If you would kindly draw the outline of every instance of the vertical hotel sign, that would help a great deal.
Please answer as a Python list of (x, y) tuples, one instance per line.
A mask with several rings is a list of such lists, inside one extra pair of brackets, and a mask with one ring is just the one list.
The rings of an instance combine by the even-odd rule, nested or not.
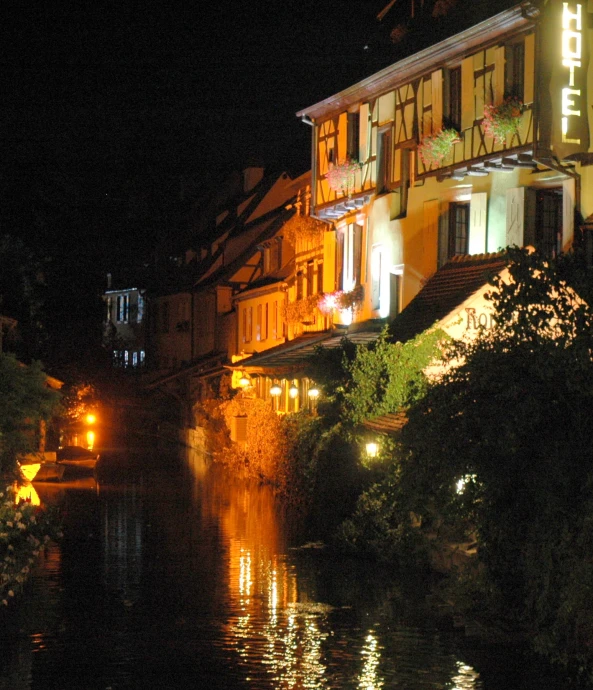
[[(584, 3), (552, 0), (547, 3), (540, 52), (542, 59), (541, 84), (543, 88), (540, 94), (540, 141), (549, 140), (550, 147), (559, 161), (574, 154), (588, 151), (589, 141), (588, 108), (587, 103), (588, 41), (586, 9)], [(552, 106), (548, 111), (546, 104)]]
[(584, 44), (583, 37), (582, 4), (576, 4), (572, 5), (567, 2), (563, 2), (562, 21), (562, 64), (567, 70), (567, 83), (561, 90), (561, 143), (581, 146), (579, 120), (587, 117), (586, 104), (583, 100), (583, 89), (581, 85), (582, 80), (580, 74), (583, 69), (583, 54)]

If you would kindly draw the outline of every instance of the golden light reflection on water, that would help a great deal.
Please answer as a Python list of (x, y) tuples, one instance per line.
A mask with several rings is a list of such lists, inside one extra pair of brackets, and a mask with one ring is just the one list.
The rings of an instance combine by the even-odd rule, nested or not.
[[(451, 690), (478, 690), (482, 687), (477, 671), (443, 653), (431, 637), (424, 640), (421, 635), (381, 633), (374, 627), (355, 633), (337, 629), (334, 608), (317, 600), (316, 588), (309, 576), (299, 582), (297, 569), (285, 544), (272, 493), (258, 487), (252, 490), (243, 486), (225, 487), (222, 497), (211, 494), (201, 507), (219, 518), (228, 549), (228, 582), (231, 610), (225, 629), (226, 644), (237, 653), (246, 678), (254, 688), (272, 680), (275, 688), (335, 688), (336, 674), (343, 673), (357, 690), (378, 690), (387, 688), (400, 673), (401, 680), (412, 681), (409, 687), (422, 687), (423, 673), (434, 677), (439, 686)], [(414, 671), (414, 664), (427, 662), (423, 654), (428, 654), (435, 667)], [(388, 639), (389, 651), (384, 648)]]
[(377, 690), (385, 685), (379, 674), (379, 664), (381, 655), (379, 642), (373, 631), (370, 631), (366, 638), (364, 646), (361, 653), (364, 660), (362, 672), (358, 679), (358, 688), (361, 690)]
[(473, 690), (477, 687), (477, 683), (480, 676), (472, 667), (465, 664), (462, 662), (456, 661), (457, 672), (452, 679), (453, 686), (451, 690)]

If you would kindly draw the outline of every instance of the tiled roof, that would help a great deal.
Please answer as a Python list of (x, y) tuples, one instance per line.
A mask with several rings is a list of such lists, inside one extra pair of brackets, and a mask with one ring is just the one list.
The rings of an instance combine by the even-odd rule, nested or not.
[(483, 286), (487, 285), (489, 278), (503, 270), (507, 264), (506, 253), (499, 253), (456, 256), (438, 270), (426, 283), (417, 295), (395, 319), (390, 326), (390, 334), (398, 341), (404, 342), (414, 337), (445, 317)]
[(391, 435), (400, 431), (407, 422), (407, 416), (405, 412), (400, 411), (395, 413), (389, 413), (375, 417), (362, 423), (363, 427), (372, 431)]

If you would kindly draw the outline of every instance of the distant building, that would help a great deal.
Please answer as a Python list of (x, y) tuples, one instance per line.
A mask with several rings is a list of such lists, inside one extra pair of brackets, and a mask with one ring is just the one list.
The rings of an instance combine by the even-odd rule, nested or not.
[(107, 281), (108, 286), (103, 296), (105, 307), (103, 329), (103, 346), (111, 352), (114, 366), (129, 369), (137, 369), (143, 367), (145, 363), (145, 291), (136, 287), (113, 289), (111, 283), (111, 274), (108, 274)]

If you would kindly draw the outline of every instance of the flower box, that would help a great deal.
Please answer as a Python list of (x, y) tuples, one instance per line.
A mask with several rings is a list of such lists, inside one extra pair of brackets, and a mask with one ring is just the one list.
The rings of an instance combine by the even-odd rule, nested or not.
[(441, 130), (435, 135), (424, 138), (418, 148), (418, 153), (425, 168), (440, 167), (444, 159), (448, 157), (451, 153), (455, 144), (461, 141), (460, 134), (454, 129), (450, 128)]
[(497, 143), (501, 144), (505, 143), (508, 135), (515, 135), (518, 131), (519, 127), (521, 123), (524, 106), (521, 100), (515, 97), (508, 97), (500, 105), (486, 105), (484, 109), (484, 117), (483, 121), (484, 131), (486, 135), (494, 138)]

